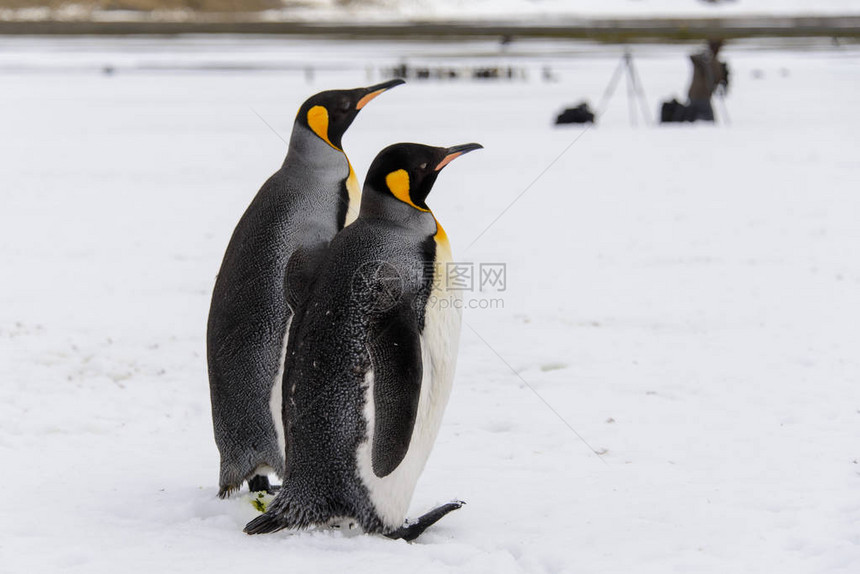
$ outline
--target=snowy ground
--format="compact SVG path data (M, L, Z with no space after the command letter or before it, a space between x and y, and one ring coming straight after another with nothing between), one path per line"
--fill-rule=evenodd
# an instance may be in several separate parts
M306 4L307 8L292 8L284 11L284 15L301 14L316 17L342 17L346 14L354 14L363 18L465 19L476 18L488 18L493 19L510 17L535 19L565 17L717 17L760 15L839 15L860 13L860 7L855 0L822 0L812 3L807 0L725 0L714 4L701 0L451 0L380 0L368 2L343 2L339 0L312 0Z
M790 51L729 47L725 53L734 69L729 126L630 127L623 83L597 128L552 129L549 121L561 105L586 97L596 104L616 65L618 50L558 44L513 44L503 59L492 45L357 45L226 38L218 40L3 40L0 44L0 456L5 479L0 495L0 572L429 572L808 573L860 571L860 264L859 197L860 51L851 48ZM406 84L367 107L344 140L360 176L380 147L402 139L447 145L479 140L487 148L460 160L442 175L429 202L449 232L458 261L507 263L507 291L471 296L501 298L505 309L467 309L458 377L439 440L413 499L413 515L454 496L469 502L414 543L324 532L247 537L240 529L256 513L246 499L217 500L217 452L212 438L203 338L210 291L232 227L259 186L281 161L285 146L256 114L286 138L297 106L310 92L379 80L366 66L410 56L435 63L465 50L473 62L510 62L528 68L530 81ZM684 47L638 48L636 62L654 113L659 98L683 92L688 72ZM283 71L156 71L147 64L260 63L281 64ZM533 393L534 389L598 452L597 456ZM310 60L323 65L309 85L300 67ZM523 194L528 185L578 136L578 141ZM558 82L540 81L542 66L550 64ZM516 198L514 205L469 246Z

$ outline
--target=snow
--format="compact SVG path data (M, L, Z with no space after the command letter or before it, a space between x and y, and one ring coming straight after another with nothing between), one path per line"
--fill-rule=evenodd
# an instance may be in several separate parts
M459 19L520 17L553 19L559 17L717 17L763 15L767 16L784 15L840 15L860 13L860 7L855 0L825 0L813 3L803 0L727 0L715 3L696 0L590 0L583 1L557 0L382 0L378 2L362 2L344 3L337 0L315 1L308 9L308 13L320 15L341 15L351 13L365 17L404 17L416 19Z
M501 56L495 44L349 44L293 39L60 40L0 39L0 198L0 457L6 478L0 497L0 572L210 572L261 571L440 572L709 572L852 573L860 571L860 361L857 354L860 302L858 152L860 51L855 47L732 45L724 51L734 73L727 103L731 124L633 128L622 83L597 127L554 129L550 120L563 105L599 99L622 53L614 47L546 42L513 43ZM281 163L285 145L257 116L287 138L296 107L318 89L364 85L380 79L375 67L396 62L405 54L413 62L460 64L502 62L527 68L529 81L407 83L365 109L343 142L360 177L378 149L398 140L453 145L477 140L486 147L446 167L428 201L451 238L457 261L507 264L506 291L470 294L473 300L500 298L505 308L467 309L454 392L434 451L410 505L413 516L452 498L468 502L413 543L324 531L248 537L240 529L257 513L246 498L217 500L218 457L212 436L204 351L206 314L216 271L233 227L260 184ZM660 99L684 93L690 46L636 47L635 60L653 113ZM310 85L302 68L311 62L320 65ZM557 83L540 81L542 67L551 66ZM535 392L598 453L593 453ZM576 143L539 177L576 137Z

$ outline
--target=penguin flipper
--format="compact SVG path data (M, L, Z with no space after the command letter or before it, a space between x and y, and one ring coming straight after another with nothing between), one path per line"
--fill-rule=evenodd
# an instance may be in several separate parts
M371 327L368 346L373 372L373 394L375 417L372 451L372 466L375 476L384 477L393 472L402 461L408 450L417 414L423 373L421 346L416 319L408 306L403 305L386 312Z
M384 535L392 539L403 539L410 542L419 537L424 531L446 515L452 511L460 508L466 503L462 501L453 501L435 508L421 516L417 519L406 524L398 529Z

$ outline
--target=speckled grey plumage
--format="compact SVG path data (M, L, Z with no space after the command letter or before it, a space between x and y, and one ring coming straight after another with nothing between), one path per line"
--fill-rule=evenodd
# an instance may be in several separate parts
M266 181L238 223L227 248L214 289L207 330L207 351L215 438L221 457L219 497L238 489L262 465L268 465L283 477L284 463L270 409L270 394L280 367L283 342L292 313L285 300L284 275L287 262L298 246L302 246L310 251L325 246L343 225L349 200L345 183L350 173L346 157L297 121L292 132L288 153L282 167Z
M436 223L430 212L420 212L388 195L364 188L360 218L336 236L321 263L313 285L294 289L307 294L291 327L284 376L284 416L287 438L287 466L282 488L265 513L247 525L245 532L254 534L326 524L342 517L355 521L365 532L374 533L394 530L380 519L358 474L356 456L359 444L368 436L362 411L365 401L365 376L371 368L373 340L385 334L385 329L393 320L411 322L415 337L421 331L424 311L431 288L432 275L418 272L434 260ZM400 279L397 297L391 297L389 280L395 273ZM384 261L382 274L373 274ZM421 379L419 359L417 378Z

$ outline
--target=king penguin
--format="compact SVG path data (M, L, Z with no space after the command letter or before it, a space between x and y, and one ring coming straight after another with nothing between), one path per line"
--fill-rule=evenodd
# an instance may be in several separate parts
M364 185L359 218L335 237L309 283L288 285L287 291L299 309L291 328L283 383L286 442L286 472L281 489L265 513L247 524L245 532L254 534L319 525L355 524L365 532L412 540L461 502L450 502L409 523L404 522L416 483L432 449L452 385L459 342L461 305L446 281L446 263L453 261L448 238L425 201L441 169L458 156L481 147L478 143L445 148L406 143L387 147L373 160ZM287 282L304 280L297 274Z
M238 223L228 245L212 294L207 333L207 354L214 433L220 457L219 497L223 498L238 490L247 479L251 490L269 490L268 472L284 476L284 450L280 385L288 328L293 312L286 303L284 290L286 262L299 250L305 265L296 271L310 274L317 251L325 247L338 231L355 219L359 210L360 191L357 179L340 140L361 109L378 95L404 81L394 80L365 88L325 91L314 95L301 106L295 120L286 157L280 169L265 182Z

